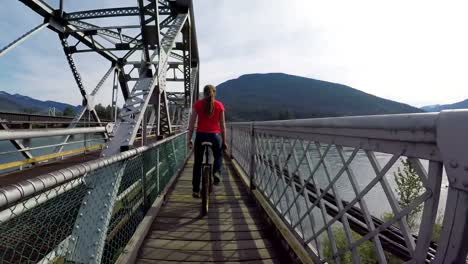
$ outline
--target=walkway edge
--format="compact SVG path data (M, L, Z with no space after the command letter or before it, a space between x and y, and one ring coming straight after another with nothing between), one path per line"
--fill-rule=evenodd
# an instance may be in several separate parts
M120 264L135 263L138 256L139 250L146 236L147 235L154 220L158 214L169 191L173 186L178 178L179 178L192 154L188 155L180 169L176 172L175 176L171 179L162 192L162 195L159 195L151 206L143 219L137 228L134 233L117 260L114 264Z
M282 236L290 248L299 259L303 263L315 263L312 258L302 244L288 228L278 216L274 210L265 199L262 194L257 191L259 190L251 190L251 192L255 198L261 206ZM235 172L241 179L244 185L249 189L249 178L244 171L237 162L233 159L231 159L231 163L233 168Z

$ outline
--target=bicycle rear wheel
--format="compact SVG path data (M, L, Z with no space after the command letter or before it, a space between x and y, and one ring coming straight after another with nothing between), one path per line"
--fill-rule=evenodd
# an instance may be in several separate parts
M209 204L210 187L211 183L211 178L210 176L211 170L210 166L203 166L202 173L202 184L201 191L202 205L201 212L204 217L208 212Z

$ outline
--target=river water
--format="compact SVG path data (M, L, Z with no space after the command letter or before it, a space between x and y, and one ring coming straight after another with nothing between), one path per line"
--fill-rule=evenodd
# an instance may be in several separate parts
M369 210L370 214L381 219L385 213L392 213L392 209L380 181L364 196L364 200ZM349 167L354 174L356 181L359 187L362 191L372 180L376 178L376 174L365 152L360 150L351 162ZM326 156L325 162L326 170L324 166L320 166L316 173L314 178L321 189L324 189L330 184L326 172L327 170L330 178L332 180L344 165L336 149L332 146ZM335 190L342 200L349 202L356 198L355 193L353 189L347 173L343 172L335 184ZM394 176L397 172L399 168L403 169L403 165L399 158L386 174L385 177L397 200L399 196L396 191L396 185ZM439 215L443 214L446 202L448 181L444 170L439 203ZM393 155L382 153L375 153L376 158L382 169ZM304 159L298 171L305 180L309 177L310 171L307 164ZM320 158L316 148L309 151L311 159L313 165L318 163ZM345 147L344 152L345 159L349 158L353 149ZM288 165L289 169L294 171L297 167L292 157ZM316 219L321 220L321 216L318 208L314 214ZM425 160L420 161L427 171L429 162ZM288 197L291 202L294 196L293 191L288 191ZM303 151L299 148L297 151L297 158L299 160ZM269 182L267 190L273 187L275 183ZM279 191L275 196L277 197L283 192ZM326 149L321 148L322 155ZM353 206L360 207L359 202ZM305 207L305 205L302 201L300 206ZM333 194L332 189L327 192ZM282 206L286 206L286 201ZM280 183L280 189L283 189ZM323 225L322 222L319 226Z
M103 143L103 136L98 134L90 134L84 135L79 134L70 136L69 142L80 142L78 143L68 144L63 147L62 151L66 151L90 146ZM19 161L24 159L23 157L9 141L0 141L0 164L16 161ZM20 140L21 143L26 147L32 148L42 146L50 145L59 144L63 142L64 138L63 136L53 136L55 137L33 138L35 139ZM35 157L43 155L50 154L54 153L55 146L47 148L31 150L30 153ZM0 170L0 174L14 170L15 168L11 169L5 170Z

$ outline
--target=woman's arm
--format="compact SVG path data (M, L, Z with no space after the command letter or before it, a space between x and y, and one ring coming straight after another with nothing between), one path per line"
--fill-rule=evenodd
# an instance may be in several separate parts
M192 140L195 124L197 118L197 114L196 111L192 110L192 111L189 122L188 134L188 138L187 142L188 142L190 148L192 148L193 144Z
M225 120L225 115L224 110L221 114L220 121L220 126L222 139L223 143L222 142L223 149L227 149L226 133Z

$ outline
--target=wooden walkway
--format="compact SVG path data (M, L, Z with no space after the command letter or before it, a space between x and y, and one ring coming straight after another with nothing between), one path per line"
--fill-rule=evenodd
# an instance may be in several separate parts
M247 262L252 263L289 263L286 252L273 240L272 233L269 226L264 222L259 210L253 200L249 196L248 191L241 181L236 177L229 164L225 163L222 182L216 187L212 196L208 215L202 218L200 214L201 200L192 198L191 180L193 168L193 161L189 161L163 206L156 217L138 252L137 263L208 263L212 262L229 263Z

